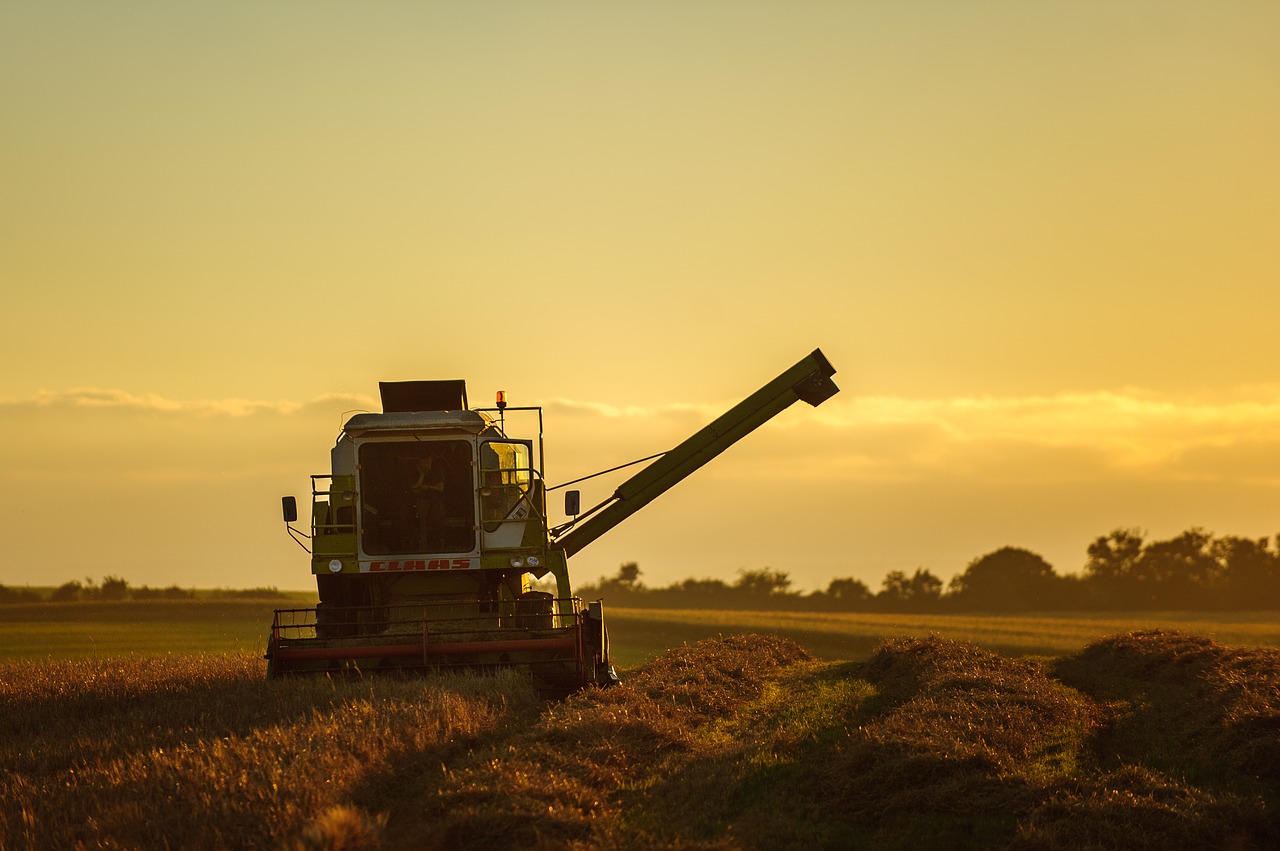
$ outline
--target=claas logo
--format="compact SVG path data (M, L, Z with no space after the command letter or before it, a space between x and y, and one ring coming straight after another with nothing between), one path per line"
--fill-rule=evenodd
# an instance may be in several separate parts
M370 563L369 572L405 572L433 570L461 570L470 569L473 560L466 558L450 559L375 561Z

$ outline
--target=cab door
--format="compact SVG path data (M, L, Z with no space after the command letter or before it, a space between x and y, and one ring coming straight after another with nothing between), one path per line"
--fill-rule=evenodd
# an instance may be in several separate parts
M532 493L534 478L532 463L533 454L531 441L496 439L482 442L479 453L480 465L479 501L484 550L519 547L524 539L526 526L534 512Z

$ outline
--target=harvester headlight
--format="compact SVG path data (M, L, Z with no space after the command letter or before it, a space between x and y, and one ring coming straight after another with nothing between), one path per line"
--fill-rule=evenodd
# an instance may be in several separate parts
M522 568L524 565L524 561L521 557L517 556L513 556L510 560L510 565L514 568Z
M337 573L341 572L343 568L343 562L339 559L334 559L329 562L329 568L332 573Z
M539 557L535 555L532 555L528 557L526 562L528 567L532 568L536 568L540 566L540 561Z

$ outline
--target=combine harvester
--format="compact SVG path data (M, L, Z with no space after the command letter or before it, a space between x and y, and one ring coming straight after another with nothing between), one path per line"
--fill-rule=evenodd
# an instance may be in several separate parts
M799 399L816 406L839 391L831 378L835 371L821 351L817 350L673 449L663 453L596 507L581 513L579 491L565 492L565 515L574 519L554 529L548 525L547 492L542 455L543 416L541 407L508 407L501 391L495 408L469 409L464 381L380 382L383 414L361 413L348 419L331 453L331 473L312 476L310 535L292 527L299 514L294 496L282 499L287 531L311 554L320 599L316 608L276 610L267 647L268 677L349 670L440 671L513 668L529 674L545 694L562 694L587 685L615 682L601 601L586 603L572 594L567 559ZM536 424L537 440L508 436L508 416ZM529 577L554 576L558 593L529 591Z

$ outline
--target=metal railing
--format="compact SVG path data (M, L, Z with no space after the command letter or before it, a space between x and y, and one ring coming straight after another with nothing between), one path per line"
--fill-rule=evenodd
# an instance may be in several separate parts
M310 476L312 495L312 536L343 534L355 534L356 526L354 506L335 506L331 503L333 474L315 474ZM318 506L324 506L324 517L337 516L337 512L343 508L349 508L351 512L350 522L325 522L317 510ZM327 489L319 489L318 484L321 479L329 482ZM318 497L327 497L322 502Z
M478 600L394 604L382 606L320 607L276 610L273 621L269 654L278 673L312 663L351 660L376 660L381 664L416 667L442 667L511 664L517 666L549 662L581 668L583 653L582 619L586 610L579 598L556 599L538 598L535 605L520 606L528 600L506 601L500 611L484 611L494 604Z

